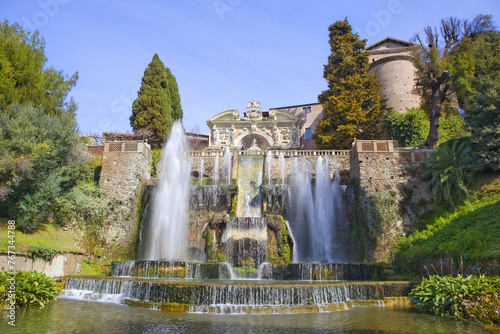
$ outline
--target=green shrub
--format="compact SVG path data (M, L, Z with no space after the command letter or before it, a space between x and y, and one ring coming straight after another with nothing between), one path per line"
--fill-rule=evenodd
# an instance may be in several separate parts
M414 147L423 145L429 132L429 122L427 114L424 110L411 108L407 113L400 113L393 110L384 115L383 122L384 128L388 131L390 138L397 141L400 147Z
M92 184L82 184L76 187L75 187L65 194L56 198L54 208L53 206L54 217L54 221L58 224L62 226L69 224L75 224L83 225L83 223L100 225L106 216L108 209L107 203L102 194L101 189Z
M40 258L48 262L52 260L55 256L57 254L61 252L60 250L47 246L30 246L27 251L26 257L33 259L31 260L37 260L35 259Z
M489 291L483 290L481 294L470 299L466 299L463 304L464 306L465 318L467 318L481 323L488 324L495 324L500 325L500 295L492 293Z
M490 294L500 294L500 277L474 276L470 276L464 277L459 275L458 277L432 275L411 291L409 295L412 304L427 312L437 315L464 318L468 314L467 309L469 308L473 313L475 310L471 305L471 300L475 300L479 297L484 296L483 291L489 291Z
M161 161L161 157L162 153L161 149L157 148L156 148L152 150L151 173L151 176L156 176L157 172L157 164Z
M42 306L42 307L53 299L55 300L59 292L59 289L53 279L47 277L44 273L34 272L19 271L13 274L6 272L0 272L0 305L8 304L11 294L10 289L11 283L8 279L15 277L15 303L16 307L23 306Z

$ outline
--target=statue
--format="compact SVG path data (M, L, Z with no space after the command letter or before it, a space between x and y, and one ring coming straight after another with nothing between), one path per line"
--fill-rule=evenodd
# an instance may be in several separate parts
M212 129L211 136L212 144L215 144L217 141L217 130L215 124Z
M234 125L231 125L231 128L229 134L229 144L232 145L236 134L236 130Z
M274 125L273 130L273 134L274 146L277 146L279 142L279 136L278 129L277 125Z
M255 100L252 101L254 102L249 102L248 101L247 108L251 108L250 112L251 111L257 111L257 108L262 109L261 103L259 102L255 102Z

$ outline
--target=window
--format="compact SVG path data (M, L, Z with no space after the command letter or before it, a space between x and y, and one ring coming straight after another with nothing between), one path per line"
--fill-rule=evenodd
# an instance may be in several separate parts
M304 114L311 113L311 107L309 106L307 107L303 107L303 112Z
M312 138L312 129L313 128L309 127L305 129L305 140L311 140Z

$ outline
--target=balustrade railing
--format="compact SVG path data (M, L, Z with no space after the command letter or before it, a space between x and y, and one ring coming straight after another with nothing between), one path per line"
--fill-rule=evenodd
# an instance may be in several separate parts
M114 141L112 142L105 142L103 152L106 153L130 153L141 152L150 162L152 159L152 152L148 144L141 141Z
M349 156L349 150L270 150L272 156L278 157L281 153L285 157L317 156ZM218 151L190 151L185 153L189 157L213 157L217 156L222 157L224 154L224 152ZM244 150L242 151L232 151L232 154L243 155L267 155L269 151L265 150L259 151Z

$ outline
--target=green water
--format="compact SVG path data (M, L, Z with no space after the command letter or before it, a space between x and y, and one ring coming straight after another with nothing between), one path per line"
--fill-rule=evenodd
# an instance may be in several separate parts
M387 307L355 307L348 310L325 313L266 315L226 315L204 314L174 313L130 307L117 304L64 299L60 299L44 308L21 309L17 311L16 327L9 326L5 318L1 318L0 333L104 333L108 334L121 333L276 333L360 333L364 334L387 333L423 333L427 334L440 333L492 333L479 325L413 312L403 309L394 309Z

